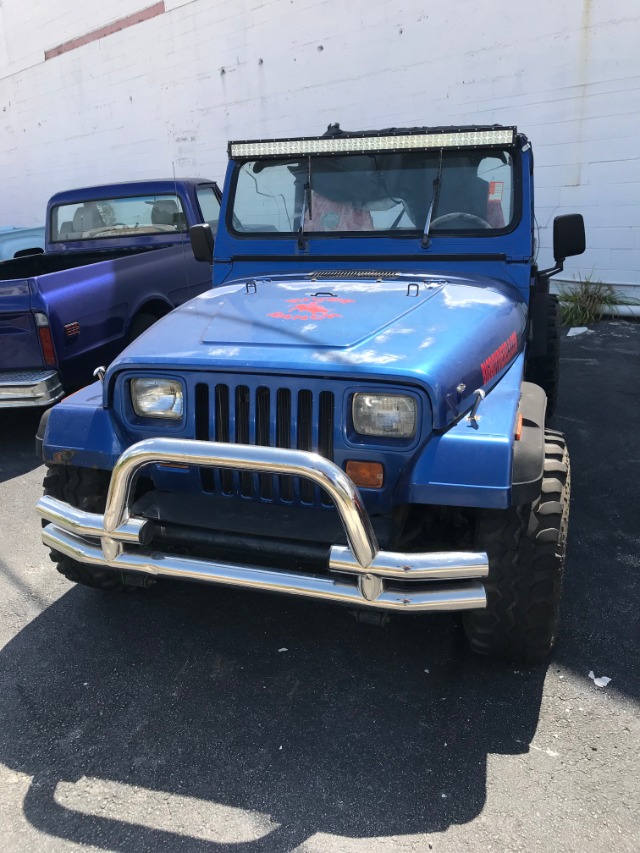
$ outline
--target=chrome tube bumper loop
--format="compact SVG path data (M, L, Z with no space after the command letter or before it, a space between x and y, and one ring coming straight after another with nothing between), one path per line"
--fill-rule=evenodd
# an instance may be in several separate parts
M132 446L121 455L113 469L104 516L82 511L46 495L38 502L37 511L48 522L41 536L46 545L79 561L126 572L188 579L285 593L379 609L410 612L485 608L486 596L479 579L489 574L487 554L472 552L452 552L408 554L380 550L370 520L357 488L346 474L332 462L316 454L303 451L269 447L153 437ZM143 547L151 541L153 522L129 516L134 478L142 468L154 464L173 464L231 469L306 478L326 491L333 500L345 530L348 546L331 546L327 576L244 565L146 551Z
M77 509L64 502L45 494L39 501L36 509L39 515L43 518L79 537L102 538L105 534L102 515ZM134 544L147 544L152 523L145 519L129 518L115 530L115 536L119 541Z
M286 475L306 478L327 491L335 504L345 529L350 546L361 565L368 566L373 560L378 550L375 534L358 490L347 475L333 463L317 454L304 451L261 446L159 438L152 438L134 444L120 456L113 470L104 518L104 527L107 534L113 534L122 523L128 520L128 508L131 488L135 475L140 468L152 464L186 464L199 467L210 467L242 470L265 474Z

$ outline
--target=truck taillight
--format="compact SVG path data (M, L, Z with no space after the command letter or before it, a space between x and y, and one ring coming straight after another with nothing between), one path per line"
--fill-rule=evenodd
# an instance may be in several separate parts
M57 362L48 319L44 313L39 312L35 312L35 319L40 343L45 363L48 366L55 366Z

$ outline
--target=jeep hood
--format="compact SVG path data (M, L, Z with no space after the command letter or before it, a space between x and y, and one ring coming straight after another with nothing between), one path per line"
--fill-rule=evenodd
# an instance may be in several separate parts
M392 382L423 387L431 397L435 427L443 426L467 407L475 389L490 387L523 347L526 324L526 307L517 289L508 282L480 277L401 275L380 280L328 279L295 276L234 282L205 293L168 315L127 348L110 368L109 375L126 368L300 374Z

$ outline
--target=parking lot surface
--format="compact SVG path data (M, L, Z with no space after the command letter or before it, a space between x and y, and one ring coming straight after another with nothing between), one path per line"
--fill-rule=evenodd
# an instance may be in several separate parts
M150 591L112 596L73 586L57 574L38 538L40 525L34 511L44 470L32 453L37 412L0 411L0 845L4 851L195 851L202 853L317 851L637 851L640 847L640 441L640 324L619 321L600 324L588 333L562 340L562 396L554 426L566 433L572 457L573 495L561 641L547 665L524 669L471 656L456 618L445 616L395 618L386 629L356 624L345 610L325 605L229 590L165 583ZM589 671L612 680L601 689L589 678Z

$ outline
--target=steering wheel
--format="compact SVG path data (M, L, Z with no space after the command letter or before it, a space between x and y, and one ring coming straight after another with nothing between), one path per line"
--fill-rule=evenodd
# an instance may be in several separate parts
M456 227L450 223L456 222L467 223L467 226L474 226L481 229L491 229L492 227L487 221L478 216L468 213L460 211L461 212L452 212L438 217L431 222L431 228L442 226Z

